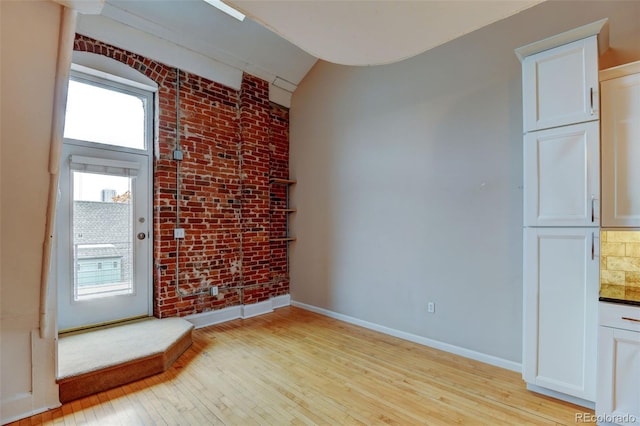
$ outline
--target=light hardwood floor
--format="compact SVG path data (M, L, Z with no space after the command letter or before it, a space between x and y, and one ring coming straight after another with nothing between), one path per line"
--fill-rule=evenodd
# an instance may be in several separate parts
M405 341L292 307L287 307L266 315L246 320L237 320L193 331L194 343L171 368L164 373L105 392L68 403L57 409L14 423L18 425L45 424L76 425L203 425L215 424L238 425L371 425L375 424L428 425L551 425L576 423L576 414L592 411L527 391L519 374Z

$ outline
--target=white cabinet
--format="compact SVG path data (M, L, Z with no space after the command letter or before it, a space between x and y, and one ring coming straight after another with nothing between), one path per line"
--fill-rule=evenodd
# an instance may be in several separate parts
M640 73L636 73L601 82L602 102L602 202L602 225L609 227L640 227L640 168L638 164L640 157ZM636 71L640 67L639 63L635 67Z
M596 403L596 414L606 423L640 425L640 307L636 307L609 303L600 303L600 323L598 341L598 393Z
M598 119L598 52L597 37L596 35L526 57L523 62L524 131L528 132Z
M524 226L599 226L599 177L600 171L599 126L598 121L528 133L524 136Z
M530 389L587 405L596 398L597 316L599 281L600 171L600 153L598 67L599 46L604 52L607 44L607 20L605 19L515 49L523 68L524 184L523 331L523 377Z
M528 383L589 401L595 401L596 381L597 319L599 276L598 230L585 228L524 228L524 277L523 318L524 322L523 377Z

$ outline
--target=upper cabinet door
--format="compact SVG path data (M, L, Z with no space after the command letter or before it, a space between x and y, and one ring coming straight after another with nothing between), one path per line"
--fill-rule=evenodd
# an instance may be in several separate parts
M600 163L599 158L599 121L550 129L526 134L524 138L524 226L532 226L595 227L599 226L599 191L600 187L599 178Z
M640 227L640 169L638 165L640 158L640 74L634 74L601 82L602 98L602 116L601 120L602 132L602 225L609 227Z
M523 62L523 97L524 129L527 132L595 120L599 119L598 78L598 58L597 35L526 57Z

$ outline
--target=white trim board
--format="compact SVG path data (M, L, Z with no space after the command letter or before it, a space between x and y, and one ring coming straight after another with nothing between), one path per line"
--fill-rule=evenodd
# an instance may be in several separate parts
M259 302L254 304L244 305L242 307L241 314L241 318L245 319L257 316L268 313L273 312L273 308L271 300L265 300L267 301Z
M211 311L185 316L184 319L194 324L195 329L203 328L204 327L221 323L239 318L241 318L242 306L238 305L217 310Z
M42 413L51 409L57 408L61 406L61 404L54 405L49 407L45 406L44 407L34 408L34 398L32 392L27 392L14 395L10 398L2 401L0 406L1 408L2 416L0 419L0 424L4 425L16 421Z
M608 19L606 18L547 38L515 49L515 52L520 62L523 62L524 58L531 55L595 35L599 35L598 40L598 50L600 55L604 53L609 47L609 32Z
M266 301L260 302L256 304L244 305L239 305L202 313L185 316L184 319L192 323L196 329L205 327L241 318L245 319L271 312L276 309L290 305L290 294L273 297Z
M599 79L601 82L604 81L624 76L632 74L640 73L640 61L633 62L606 69L599 72Z
M40 339L40 329L33 329L30 334L31 344L31 361L32 365L31 384L31 391L16 394L0 401L0 424L5 424L38 414L61 406L59 399L59 389L55 377L55 360L54 356L55 348L54 339Z
M273 309L276 309L288 306L291 304L291 298L289 294L278 296L277 296L270 299L271 300Z
M527 390L547 396L567 402L580 406L591 409L595 410L595 403L591 401L586 400L569 395L545 388L529 383L527 383L526 386Z
M521 373L522 369L521 363L516 362L493 356L432 339L394 329L338 313L322 308L295 301L291 301L292 306L303 309L359 326L375 331L409 341L457 355L495 366L516 372Z

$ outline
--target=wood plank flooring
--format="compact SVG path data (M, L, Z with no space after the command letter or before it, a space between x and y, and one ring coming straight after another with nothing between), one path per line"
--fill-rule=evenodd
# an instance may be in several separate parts
M576 413L594 413L589 410L527 391L519 374L405 341L292 307L287 307L265 315L246 320L237 320L197 330L193 334L193 345L164 373L66 404L57 409L17 422L12 425L54 424L59 425L363 425L387 424L410 425L545 425L576 424Z

